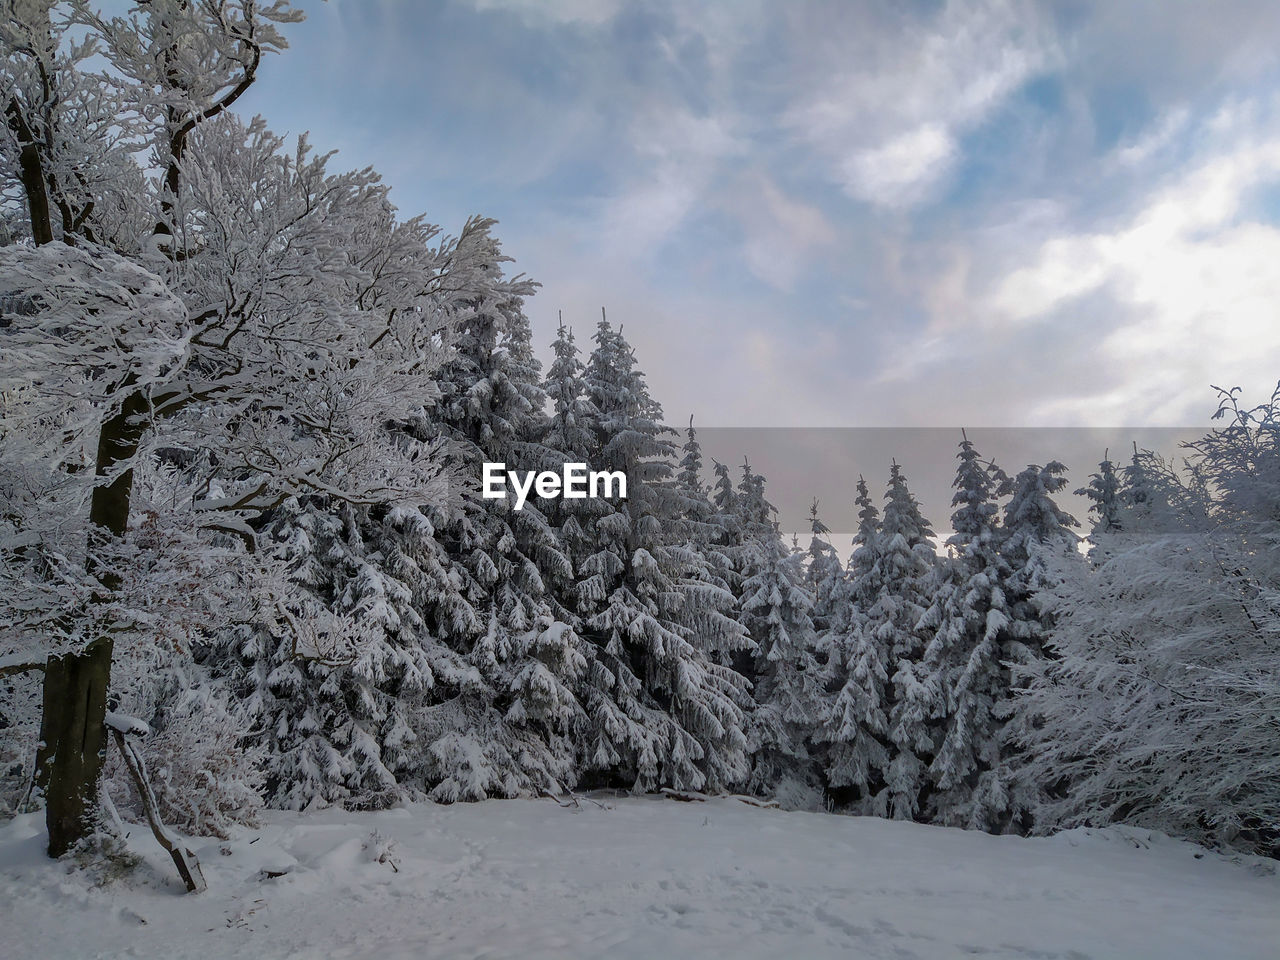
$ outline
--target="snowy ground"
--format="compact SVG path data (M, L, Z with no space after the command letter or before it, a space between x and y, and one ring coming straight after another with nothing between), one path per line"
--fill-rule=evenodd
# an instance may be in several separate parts
M41 821L27 815L0 828L0 950L9 958L187 957L468 958L854 957L861 958L1268 958L1280 957L1280 880L1271 861L1226 857L1140 830L1076 831L1050 839L1018 839L870 819L764 810L727 799L700 804L636 797L568 810L550 801L503 801L447 806L425 805L373 814L272 815L263 828L200 849L209 892L184 896L171 865L143 828L130 837L147 862L128 883L97 889L43 857ZM369 843L372 831L392 841L395 867L375 860L385 844Z

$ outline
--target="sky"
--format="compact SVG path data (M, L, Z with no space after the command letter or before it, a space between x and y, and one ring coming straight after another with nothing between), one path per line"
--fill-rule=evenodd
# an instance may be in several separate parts
M263 114L278 133L309 132L317 148L339 150L335 163L379 169L403 215L422 214L455 234L470 214L490 215L515 268L543 284L527 309L544 358L560 314L586 342L603 307L621 324L670 420L720 427L1173 427L1207 425L1217 403L1211 385L1240 386L1256 402L1271 395L1280 367L1280 4L1271 1L868 2L625 0L302 0L308 21L288 30L291 49L269 60L239 109Z
M310 132L316 147L340 150L336 162L379 169L404 215L420 213L454 233L470 214L492 216L514 266L543 284L528 309L544 351L560 311L584 339L604 307L624 328L670 417L721 426L1174 425L1204 422L1215 406L1210 383L1270 394L1280 349L1280 5L1273 2L865 2L622 0L302 0L309 20L289 30L291 49L269 60L240 109L263 114L278 132Z

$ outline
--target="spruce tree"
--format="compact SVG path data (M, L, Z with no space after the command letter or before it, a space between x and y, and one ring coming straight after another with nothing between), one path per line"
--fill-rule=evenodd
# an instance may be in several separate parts
M886 652L890 670L888 717L892 756L885 775L890 815L897 819L915 819L928 786L926 772L937 746L937 719L942 712L941 692L923 662L929 636L921 621L929 605L937 559L931 540L933 533L908 488L902 469L895 461L891 469L881 529L882 588L868 615L868 627Z
M1010 498L1005 507L1001 556L1011 569L1005 593L1012 637L1006 649L1005 662L1012 670L1015 687L1050 654L1045 648L1053 618L1040 606L1039 595L1054 588L1060 582L1066 562L1083 562L1076 550L1078 539L1071 529L1079 523L1052 499L1067 486L1065 465L1053 460L1043 466L1032 464L1018 474L1009 485ZM1007 814L1004 821L988 825L991 830L1024 832L1030 828L1034 809L1040 801L1043 786L1017 774L1021 766L1021 742L1025 741L1033 718L1010 703L1000 705L995 715L1004 722L1001 731L1001 760L1015 775L1007 795L991 799L987 806L994 808L1002 800Z
M438 642L426 629L412 571L430 567L436 549L429 526L415 510L382 522L401 526L394 558L370 545L368 511L348 505L336 508L325 498L290 498L276 510L259 539L260 547L279 571L278 583L266 590L270 603L260 621L234 627L231 633L215 637L211 664L230 683L259 732L265 749L266 799L269 806L294 809L331 803L365 807L384 806L415 793L415 777L422 771L416 708L425 696L449 696L480 679L464 659Z
M1087 497L1091 501L1089 512L1095 515L1090 538L1096 541L1098 536L1117 532L1122 529L1121 510L1122 510L1121 479L1108 455L1104 452L1104 459L1098 464L1098 471L1090 476L1090 481L1086 486L1076 490L1074 495Z
M584 380L587 398L597 412L595 469L621 470L628 478L628 497L617 501L600 500L601 514L589 518L584 538L595 549L579 564L579 604L584 634L595 646L596 667L589 672L583 695L588 721L584 751L586 764L607 779L648 790L660 785L697 789L719 789L746 776L744 721L745 684L732 670L714 661L712 651L734 647L738 626L726 615L728 596L689 575L674 472L675 448L628 343L602 316Z
M426 746L426 775L436 799L453 800L554 790L568 785L575 778L574 735L584 718L574 690L588 667L587 651L574 629L575 619L547 582L568 583L574 566L551 519L534 498L517 511L511 498L468 500L461 509L437 518L438 536L445 545L450 573L475 613L466 631L446 634L449 646L463 653L483 680L449 702L429 709L431 738ZM447 442L462 475L478 479L484 462L504 462L510 469L545 470L563 462L564 452L548 446L547 400L522 303L532 285L501 277L500 266L506 259L493 241L487 250L490 282L465 300L455 335L455 358L441 371L441 397L427 425ZM564 429L575 414L571 396L556 399L568 403L558 424Z
M1002 754L1002 730L1013 693L1010 672L1006 665L1016 634L1007 605L1011 571L1000 552L1001 536L996 498L1007 480L994 464L984 463L966 435L961 442L953 494L952 536L946 541L950 551L934 602L923 622L935 631L926 653L926 667L943 693L946 712L940 744L929 771L934 790L929 803L930 821L975 829L996 830L1009 821L1008 798L1011 778Z
M812 596L804 585L800 554L788 553L775 526L772 536L758 545L759 553L752 575L745 580L740 608L743 622L756 647L753 668L755 705L749 726L752 761L751 790L763 794L778 794L788 803L805 803L804 794L811 793L819 782L808 746L821 717L824 698L823 675L815 654L815 634L811 616Z
M824 636L832 626L837 613L836 609L844 577L838 554L829 538L830 530L820 518L818 510L819 504L815 497L810 508L810 527L811 537L804 564L804 581L814 599L812 614L815 632L820 637Z
M889 762L888 673L889 650L872 628L869 615L883 588L882 535L879 513L861 475L857 485L858 529L848 567L848 578L830 635L828 673L835 692L819 738L826 743L826 780L837 800L847 800L858 812L882 815L888 809L884 775Z
M695 582L704 584L714 604L724 609L732 608L735 600L732 584L737 582L732 554L721 542L721 528L705 482L702 478L703 458L691 415L676 481L680 526L684 539L680 560L686 576ZM751 648L751 642L744 632L733 631L722 634L724 645L715 647L711 654L718 664L732 665L735 659Z

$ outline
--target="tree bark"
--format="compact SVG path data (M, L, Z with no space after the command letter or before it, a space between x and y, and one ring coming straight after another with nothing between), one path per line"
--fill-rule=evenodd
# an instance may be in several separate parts
M113 648L112 636L106 632L82 652L50 658L46 666L40 743L36 766L36 781L45 796L49 856L60 857L92 829L88 816L96 809L98 785L106 746L105 716ZM134 456L146 425L140 419L147 408L146 397L134 393L124 403L120 411L102 425L97 452L97 478L103 479ZM111 483L95 487L90 508L91 536L96 541L123 538L128 524L133 475L131 467L121 472ZM115 570L96 569L91 541L90 570L98 574L101 590L93 599L98 603L108 600L121 584Z
M54 238L48 193L42 162L35 137L16 95L10 100L5 111L8 124L19 143L19 168L27 203L33 238L36 245L52 242Z
M113 643L104 637L83 653L49 659L45 673L40 755L37 761L44 789L50 857L62 856L87 833L87 816L93 812L106 742L104 723Z

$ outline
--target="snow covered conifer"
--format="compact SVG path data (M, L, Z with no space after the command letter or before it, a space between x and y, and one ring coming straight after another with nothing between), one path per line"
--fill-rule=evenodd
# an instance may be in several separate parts
M506 498L473 500L460 511L436 522L454 574L460 578L475 615L475 632L444 635L450 646L464 653L485 682L463 692L459 701L430 708L435 741L427 745L427 775L437 799L471 799L552 789L575 780L573 733L582 711L573 691L587 665L585 649L574 628L576 613L568 595L575 567L552 518L535 499L519 510ZM534 288L527 280L503 278L500 266L508 260L487 232L478 235L472 247L487 265L488 283L464 299L455 336L455 356L440 372L441 399L423 426L440 431L466 475L477 482L485 462L503 462L516 469L539 470L559 468L567 454L547 444L548 436L579 443L582 413L571 341L566 336L557 356L555 412L550 425L543 410L547 400L522 303Z
M920 623L930 603L937 557L932 544L933 533L909 490L900 465L892 464L880 534L882 587L868 614L867 629L875 635L886 655L891 673L888 694L889 737L893 751L885 775L890 815L897 819L917 818L928 785L927 770L937 746L938 720L944 709L936 677L929 675L924 656L930 632Z
M1079 523L1052 499L1067 486L1065 465L1053 460L1042 467L1031 463L1010 482L1010 498L1005 507L1001 555L1010 568L1006 599L1012 637L1004 658L1012 671L1015 686L1021 686L1023 673L1051 654L1046 646L1053 614L1041 605L1040 599L1062 579L1065 570L1084 565L1077 549L1078 538L1071 530ZM1008 818L996 829L1022 832L1029 829L1043 786L1027 776L1016 776L1006 799ZM1000 737L1003 761L1016 771L1021 768L1019 744L1026 738L1028 727L1036 722L1028 712L1009 704L1000 706L997 717L1005 721Z
M587 766L605 777L647 789L663 784L694 789L719 789L746 776L744 723L745 683L729 668L717 662L712 653L742 645L740 629L727 614L733 597L689 572L679 509L681 496L673 476L675 450L629 344L602 316L585 377L586 395L598 413L595 469L622 470L628 478L628 499L598 502L604 511L588 519L585 540L595 548L578 566L580 610L584 635L594 646L595 660L581 692L589 727L583 747Z
M838 619L830 634L828 673L835 692L820 737L827 745L825 779L837 798L849 798L859 812L883 815L886 811L885 774L889 759L889 721L888 716L889 650L872 628L869 614L884 587L881 519L865 481L860 475L857 486L858 529L848 567L847 584Z
M814 599L813 616L815 632L821 637L833 626L844 577L839 557L829 538L830 530L818 515L818 501L814 498L810 511L810 527L811 537L805 560L805 582Z
M1122 526L1121 513L1122 509L1121 486L1121 479L1109 457L1104 454L1104 459L1099 463L1097 472L1091 475L1089 483L1084 487L1075 491L1075 495L1087 497L1091 502L1089 510L1094 516L1091 538L1096 542L1097 537L1120 530Z
M744 581L740 618L756 646L753 675L755 704L749 728L753 765L750 788L761 794L779 793L790 798L795 792L812 793L817 785L817 773L808 746L821 717L824 704L824 676L815 654L815 634L811 616L812 596L804 584L801 555L788 553L776 528L772 537L758 544L753 574Z
M1057 574L1051 574L1045 559L1049 553L1077 556L1076 548L1079 538L1071 529L1079 525L1077 520L1057 505L1052 496L1067 487L1066 466L1053 460L1042 467L1033 463L1019 473L1009 484L1010 498L1004 509L1004 533L1002 541L1002 555L1011 568L1009 602L1014 617L1029 624L1039 624L1040 618L1033 601L1035 593L1049 585ZM1039 631L1033 629L1023 638L1022 647L1011 651L1019 661L1040 655L1042 639Z
M930 821L973 829L998 830L1009 821L1008 799L1012 777L1004 760L1002 730L1013 695L1010 671L1005 663L1015 636L1007 598L1011 571L1000 551L1001 535L996 497L1008 479L992 464L984 463L966 435L961 442L953 493L952 536L946 541L951 553L943 566L936 598L922 622L934 630L926 655L926 668L944 695L945 713L940 742L929 771L934 790L929 803Z

